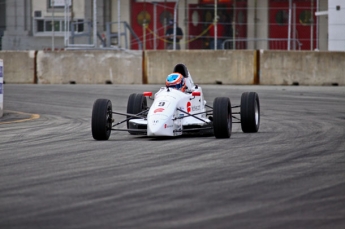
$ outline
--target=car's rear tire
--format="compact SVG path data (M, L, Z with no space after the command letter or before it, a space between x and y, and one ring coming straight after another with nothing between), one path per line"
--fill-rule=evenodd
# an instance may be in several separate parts
M106 99L97 99L94 103L92 111L92 116L91 125L92 135L95 140L108 140L110 136L111 132L112 124L112 104L110 100Z
M216 138L230 138L232 130L232 113L230 99L226 97L218 97L214 99L213 108L213 122L214 134Z
M241 117L241 127L243 132L248 133L253 133L258 132L260 124L260 106L258 94L255 92L246 92L242 94L241 99L241 106L240 104L241 110L240 109Z
M146 97L142 94L138 94L134 93L129 96L127 107L127 113L130 114L135 114L135 115L147 109L147 101ZM137 134L137 132L129 131L128 132L133 135ZM129 128L129 121L127 121L127 128ZM131 117L132 116L127 116L127 118L131 118ZM132 118L132 119L136 119L134 118Z
M127 108L127 113L130 114L134 114L133 110L134 108L133 109L134 105L134 100L137 94L135 93L134 93L130 95L128 99ZM129 127L129 121L125 122L127 123L127 130ZM129 116L127 116L127 119L131 117Z

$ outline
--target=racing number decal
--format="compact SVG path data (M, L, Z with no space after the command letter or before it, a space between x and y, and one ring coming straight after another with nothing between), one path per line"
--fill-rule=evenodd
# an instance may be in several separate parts
M159 102L158 106L164 106L165 104L165 102Z
M190 113L191 111L191 102L188 101L187 104L187 112Z

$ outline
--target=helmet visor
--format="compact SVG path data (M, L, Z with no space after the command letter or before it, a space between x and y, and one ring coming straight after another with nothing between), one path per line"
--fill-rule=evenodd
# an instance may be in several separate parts
M171 88L174 88L180 90L181 89L183 85L182 86L182 81L181 83L173 85L168 86Z

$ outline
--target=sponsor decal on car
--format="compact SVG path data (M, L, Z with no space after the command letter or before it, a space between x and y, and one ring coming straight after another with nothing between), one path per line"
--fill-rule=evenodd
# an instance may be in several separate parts
M201 106L199 105L197 106L192 106L192 111L197 111L201 109Z
M188 101L187 104L187 112L190 113L191 111L191 102Z
M163 112L164 110L164 108L158 108L154 110L154 113Z
M165 124L164 126L165 130L167 128L172 128L173 126L174 125L169 125Z

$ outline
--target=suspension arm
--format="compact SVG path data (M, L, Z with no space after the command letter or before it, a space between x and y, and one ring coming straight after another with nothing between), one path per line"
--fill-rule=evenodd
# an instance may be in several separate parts
M198 117L197 117L194 115L184 111L181 109L177 108L177 110L185 114L187 114L187 116L179 117L174 119L180 119L191 116L205 123L209 123L204 120Z

